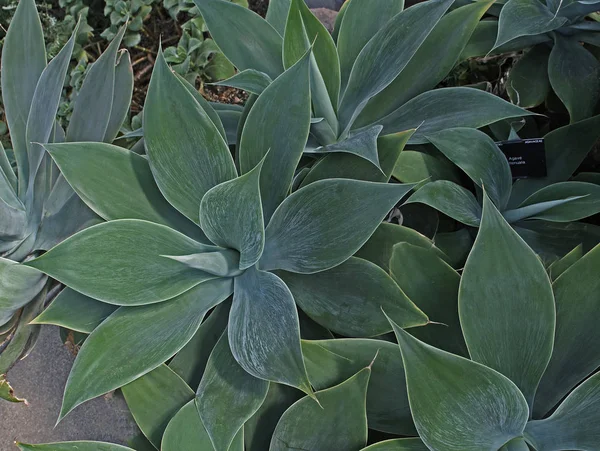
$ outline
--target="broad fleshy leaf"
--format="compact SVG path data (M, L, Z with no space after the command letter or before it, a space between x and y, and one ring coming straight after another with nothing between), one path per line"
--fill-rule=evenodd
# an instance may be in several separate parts
M444 180L438 180L427 184L420 188L407 200L405 204L414 203L421 203L429 206L462 223L474 227L478 227L481 217L481 207L472 193L456 183Z
M34 445L21 443L17 442L16 445L23 451L136 451L128 447L104 442L86 441L72 441L70 442L66 442L43 444L38 444Z
M194 392L180 377L167 366L163 364L140 378L122 387L121 389L127 403L129 410L143 433L156 448L160 450L163 434L170 420L185 404L194 399Z
M356 257L352 257L343 263L331 269L314 274L299 274L283 271L277 273L289 288L298 306L316 322L329 330L348 337L366 337L380 335L391 331L391 327L382 311L384 310L404 328L425 325L428 320L427 316L408 298L385 271L373 263Z
M329 179L315 182L295 192L284 201L274 214L266 230L266 242L264 251L259 264L264 270L279 269L300 273L313 273L334 267L348 259L366 242L389 211L414 185L402 184L389 184L343 179ZM348 216L347 211L361 211L361 216Z
M459 314L464 337L472 359L502 373L517 385L531 407L538 384L552 355L555 324L555 307L551 284L545 269L537 256L507 223L485 193L484 196L483 217L475 243L466 263L461 280L459 292Z
M432 248L443 260L447 259L443 252L436 248L431 240L414 230L404 226L391 223L381 223L366 243L357 251L355 256L368 260L376 264L389 273L391 259L394 245L401 242L407 242L416 246L422 247L427 249Z
M358 56L367 43L397 14L404 10L404 0L352 0L347 3L339 29L337 41L342 77L342 87L346 87L351 71Z
M340 384L328 389L315 393L318 402L306 396L294 404L283 414L273 434L269 451L287 451L291 449L302 449L359 450L366 445L367 437L367 419L365 404L371 370L371 366L361 370L353 376Z
M499 22L498 33L494 48L495 49L519 37L543 34L555 30L563 25L567 22L566 18L554 14L548 7L538 0L509 0L502 8L499 17Z
M373 356L378 355L372 367L371 381L367 395L367 415L369 428L393 434L415 436L416 432L411 416L404 377L404 370L401 357L396 344L386 341L370 339L340 339L314 340L303 340L302 346L310 379L317 390L322 390L342 382L373 361Z
M477 363L435 348L420 341L392 323L402 354L406 376L406 381L411 410L419 436L429 448L450 451L480 451L484 449L498 449L510 440L522 435L529 415L526 401L514 383L494 370Z
M592 451L597 447L600 436L599 418L600 394L600 374L597 373L580 385L565 399L554 413L548 419L528 422L525 432L525 436L532 445L541 450L548 451L558 451L573 449Z
M158 304L135 307L122 307L105 320L85 341L79 352L67 381L60 417L61 419L77 406L88 400L130 383L156 368L179 351L195 334L207 311L227 298L233 292L232 279L216 279L202 284L169 301ZM138 349L147 349L144 353L131 352ZM126 347L118 337L126 337Z
M265 223L267 223L275 210L288 194L297 165L302 155L308 136L310 125L309 64L310 50L303 58L287 70L262 92L252 107L244 124L240 142L239 157L241 173L246 173L252 170L265 158L261 171L261 194ZM270 127L264 127L268 123Z
M569 112L572 123L587 119L593 115L600 99L600 87L597 81L600 77L600 61L575 39L560 35L555 35L554 44L549 57L548 72L549 79L554 91L563 103Z
M129 150L108 144L87 142L81 143L48 144L44 145L77 195L95 212L105 220L128 219L140 219L172 227L191 237L207 242L201 230L166 201L155 182L147 159Z
M433 250L413 245L407 242L395 244L390 262L390 273L404 293L436 323L408 330L410 334L427 343L440 349L459 355L467 356L468 354L464 340L458 315L458 292L460 280L459 274L436 254Z
M425 137L442 130L455 127L462 127L479 128L504 119L521 117L535 114L509 103L499 97L481 90L467 87L454 87L437 89L425 92L412 99L379 121L384 127L383 134L414 128L418 129L408 142L414 144L424 144L428 142Z
M506 83L506 89L511 101L515 104L524 108L533 108L543 103L547 97L550 87L550 82L548 76L548 60L550 53L548 46L544 44L540 44L527 51L515 64L510 71Z
M280 35L283 36L285 32L285 28L289 10L290 8L291 0L272 0L269 2L268 9L266 15L266 19L269 24L275 28Z
M478 1L451 11L442 18L423 42L408 64L389 86L372 98L357 119L355 126L360 127L376 122L381 118L390 113L417 95L433 88L444 79L455 65L459 57L480 19L490 5L491 1ZM382 1L386 6L377 8L369 6L359 12L358 20L360 24L366 24L365 14L378 14L387 8L402 2L394 1ZM352 35L351 41L356 39L356 30L349 30ZM372 6L372 1L362 1Z
M215 346L211 354L197 392L195 403L202 422L216 451L227 451L239 430L244 424L258 409L264 401L269 387L269 382L255 377L246 372L236 361L231 351L228 339L227 332L225 332Z
M575 172L590 150L600 135L600 114L592 118L559 128L547 134L544 138L546 157L547 176L542 178L518 179L513 186L509 207L516 207L528 197L545 186L558 182L564 182Z
M597 275L600 262L600 246L596 246L594 249L574 263L556 279L553 285L556 307L556 328L553 353L537 391L533 411L535 418L541 418L581 381L600 366L600 361L595 350L600 343L600 332L594 320L595 312L600 301L600 282Z
M383 127L379 125L376 125L367 129L357 132L346 139L329 145L319 147L313 150L307 151L307 153L334 153L339 152L352 154L362 158L370 162L382 171L378 157L377 146L378 137Z
M447 180L459 184L461 183L459 170L454 165L444 158L420 152L412 151L402 151L399 157L393 172L393 176L400 181L406 183L417 183L427 179L432 182L439 180Z
M130 108L134 85L134 76L129 51L123 50L118 58L117 64L115 70L115 80L110 118L108 124L105 135L102 141L110 143L115 139L123 123L126 118Z
M582 258L584 253L582 244L580 244L571 251L563 257L558 260L554 262L549 266L547 270L550 277L553 282L563 273L568 269L575 263ZM555 298L556 301L556 295Z
M1 84L2 98L18 170L18 194L23 200L29 177L29 165L27 152L26 127L33 97L39 79L46 65L46 55L43 31L34 0L21 0L18 5L11 22L3 44L1 67Z
M74 104L71 119L66 131L66 140L71 142L92 141L102 142L105 138L110 120L115 90L117 53L128 25L123 25L104 52L91 66L80 89L77 93Z
M512 178L510 167L506 158L489 136L477 130L470 128L454 128L427 135L427 139L433 144L448 158L459 167L480 187L484 187L492 201L502 210L507 204L511 194Z
M427 451L430 449L418 438L403 438L401 439L392 439L383 441L372 445L365 448L360 451Z
M98 301L67 287L63 290L43 312L30 323L33 324L49 324L58 325L75 331L89 334L119 307Z
M246 69L225 80L213 83L214 85L221 86L229 86L244 90L254 94L259 95L269 86L272 81L268 75L262 72L252 69Z
M265 73L274 79L283 71L282 56L282 39L278 32L266 21L252 11L233 2L220 0L195 0L196 5L200 11L212 37L228 59L241 71L248 69L254 69Z
M263 212L261 202L260 183L261 169L267 155L258 165L249 172L235 179L218 185L207 192L202 199L200 206L200 223L204 232L211 241L217 245L239 251L239 269L243 270L255 264L259 259L263 251L265 236Z
M211 352L227 326L231 302L227 301L220 304L212 311L207 319L202 323L194 336L177 354L169 363L169 367L174 371L181 376L192 389L196 390L199 384L203 374Z
M182 255L213 250L214 247L201 244L168 227L142 220L118 220L104 223L84 230L74 235L37 259L27 262L26 265L40 270L80 292L95 299L118 305L140 305L164 301L185 292L196 285L215 276L165 257L165 255ZM98 258L102 258L103 264L98 266Z
M341 130L346 131L350 128L358 115L372 97L380 92L393 81L409 62L425 39L451 5L453 0L435 0L418 4L396 15L390 20L370 39L357 56L348 79L347 86L340 101L339 114ZM406 127L395 131L405 130L412 127ZM404 45L397 45L400 41Z
M0 257L0 326L6 323L13 315L17 310L25 305L35 297L42 290L48 278L38 270L21 265L15 261Z
M531 207L545 203L550 203L554 201L568 201L530 216L533 219L541 219L549 221L562 222L569 222L574 221L588 217L600 212L600 186L595 184L583 182L564 182L553 184L545 187L528 197L518 208Z
M217 249L212 251L180 256L164 255L164 257L177 261L192 268L199 270L218 277L233 277L238 275L242 272L239 268L240 264L240 255L236 250L230 249Z
M161 51L158 56L152 75L144 110L144 137L145 145L154 177L159 188L167 200L182 213L194 222L198 223L198 209L203 195L210 189L218 184L236 177L236 170L230 151L223 137L207 113L179 79L170 70ZM237 7L237 5L219 0L212 0L204 3L221 3Z
M377 158L379 162L379 168L365 159L355 155L344 153L333 153L320 158L312 167L302 182L301 187L305 186L315 181L330 178L347 178L377 182L388 182L390 179L399 159L403 153L404 146L415 130L408 130L403 132L382 136L377 139Z
M308 394L312 394L312 389L308 380L300 346L300 334L297 310L291 293L283 281L274 274L258 270L253 266L235 279L235 292L229 319L228 334L231 350L235 358L242 368L255 377L274 382L283 383L300 389Z

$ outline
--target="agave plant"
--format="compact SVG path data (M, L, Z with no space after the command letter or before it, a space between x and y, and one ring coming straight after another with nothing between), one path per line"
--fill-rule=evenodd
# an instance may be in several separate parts
M596 349L600 336L592 319L599 301L597 272L600 261L600 245L583 256L580 248L561 261L560 270L556 267L551 281L537 256L510 226L489 197L484 195L483 214L475 243L461 277L425 250L406 243L396 245L391 261L392 273L403 289L413 293L420 283L412 277L428 264L437 288L429 288L429 295L437 289L438 298L421 295L434 314L446 318L449 327L440 327L425 334L430 325L412 335L394 326L404 365L409 403L417 432L429 450L522 450L533 449L541 451L594 450L598 448L600 404L599 376L595 372L600 363ZM449 352L448 343L462 344L454 348L460 352ZM408 260L416 262L416 268L406 270Z
M144 137L148 159L128 150L104 143L68 143L43 145L81 199L106 222L81 231L25 265L42 271L69 286L34 323L55 323L90 334L79 351L66 387L60 419L85 401L121 387L141 430L157 448L181 450L183 445L164 444L163 434L167 420L184 404L194 401L178 421L201 421L204 427L191 429L190 449L201 449L199 439L225 450L242 440L242 427L262 406L271 390L285 393L292 386L292 399L302 392L326 403L314 390L301 345L298 307L302 312L303 323L329 338L332 331L344 336L369 337L389 333L392 329L380 307L405 328L426 324L429 318L406 297L385 271L370 261L354 256L396 204L415 184L382 183L340 178L316 181L289 194L310 128L310 50L259 94L245 121L238 153L240 170L236 169L219 116L191 85L170 70L161 52L154 67L144 112ZM164 386L165 379L182 394L160 393L166 403L152 410L146 407L157 400L143 388ZM378 350L372 346L361 353L369 357L360 367L368 366ZM318 389L338 375L334 372L313 382ZM157 427L154 412L164 417ZM269 118L278 119L275 128ZM78 293L88 296L84 303Z
M599 135L600 115L586 120L554 130L545 136L545 153L547 172L546 177L519 179L513 184L510 167L506 157L490 137L481 131L464 128L447 129L427 136L428 140L449 160L462 170L471 180L476 188L477 196L460 184L460 178L450 171L445 170L444 162L434 155L411 152L402 155L398 163L406 165L397 169L396 175L400 180L411 181L415 177L432 176L433 180L423 186L408 199L407 203L420 203L430 206L461 223L471 227L479 227L482 213L481 188L485 187L489 196L505 218L526 241L549 263L563 256L578 244L584 243L587 251L600 242L600 236L593 225L574 222L600 212L600 186L591 182L569 180L594 144ZM552 240L541 237L536 231L553 230L556 238ZM418 162L429 167L425 172L414 169Z
M0 299L0 374L4 374L16 361L27 354L35 342L40 328L27 325L42 310L48 295L53 296L60 287L40 272L18 263L34 258L72 234L101 220L76 195L42 147L40 143L93 140L109 142L116 136L129 108L133 82L129 57L126 52L117 58L122 34L115 39L90 70L75 103L74 112L66 132L55 122L64 82L78 29L56 57L47 64L42 28L33 0L22 0L19 4L6 36L2 54L2 93L12 144L12 150L0 149ZM16 172L9 161L9 154L16 160Z
M349 0L339 14L335 33L331 36L302 0L275 0L270 2L266 20L239 5L224 0L203 0L196 3L215 42L240 72L230 79L219 83L244 89L254 94L245 108L249 110L258 94L286 69L290 67L312 44L311 69L311 88L312 120L309 139L305 146L305 170L298 180L298 185L330 177L347 177L378 181L391 174L395 161L389 159L381 141L377 139L410 129L419 128L410 138L409 143L422 143L426 134L452 127L479 127L505 119L529 114L486 92L469 88L450 88L431 91L455 65L481 17L490 6L492 2L480 2L453 10L445 15L453 0L432 0L404 10L402 0L383 1L374 6L370 0ZM270 118L277 128L277 118ZM241 116L242 124L247 113Z
M482 21L472 36L472 41L467 47L467 57L524 50L524 54L510 71L506 84L506 89L513 103L529 109L544 103L550 92L554 92L567 109L572 123L591 117L596 113L600 94L600 64L594 53L600 44L600 23L587 17L591 13L600 10L600 2L595 0L551 1L541 2L537 0L510 0L487 11L498 18Z

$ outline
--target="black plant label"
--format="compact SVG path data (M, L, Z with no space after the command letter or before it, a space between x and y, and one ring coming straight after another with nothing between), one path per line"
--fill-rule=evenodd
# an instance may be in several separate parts
M534 178L545 177L547 174L545 150L543 137L534 139L513 140L496 143L507 159L510 167L513 178Z

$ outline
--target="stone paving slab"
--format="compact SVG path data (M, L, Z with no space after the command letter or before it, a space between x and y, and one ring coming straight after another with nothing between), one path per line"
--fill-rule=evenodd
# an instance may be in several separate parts
M54 428L60 409L63 391L74 357L61 342L57 326L43 326L37 345L28 357L16 365L8 374L8 378L17 396L28 400L29 405L8 403L0 399L0 451L15 451L14 440L26 443L40 443L73 440L94 440L125 444L133 436L139 432L129 412L122 396L118 395L97 398L78 407Z

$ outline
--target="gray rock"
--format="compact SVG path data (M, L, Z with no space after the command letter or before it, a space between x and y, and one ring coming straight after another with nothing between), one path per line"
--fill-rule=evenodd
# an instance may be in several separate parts
M54 428L61 406L63 391L74 357L61 343L57 327L44 326L37 344L30 356L19 362L8 374L8 378L17 396L27 399L29 405L8 403L0 399L0 420L2 431L0 435L0 451L15 451L14 440L26 443L42 443L75 440L96 440L124 444L139 431L128 410L124 399L118 394L97 398L78 407Z
M325 8L334 10L338 11L343 4L345 0L305 0L306 4L311 8Z
M326 29L331 33L334 29L335 22L338 12L334 10L326 8L312 8L311 10L314 15L323 23Z

